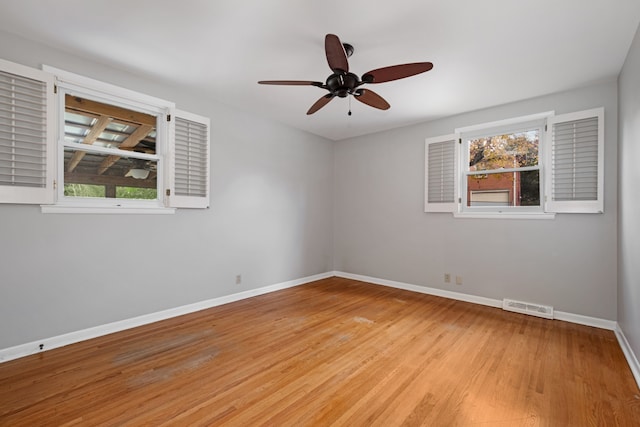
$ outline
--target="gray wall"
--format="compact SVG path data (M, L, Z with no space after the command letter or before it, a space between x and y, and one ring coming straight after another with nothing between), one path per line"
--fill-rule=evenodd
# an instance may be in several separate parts
M615 80L568 92L551 95L340 142L335 145L335 237L334 266L336 270L497 299L510 298L553 305L556 310L611 320L616 320L617 240L616 236L617 206L617 86ZM424 213L424 138L453 133L454 128L552 110L559 114L600 106L605 107L605 214L558 214L554 220L520 220L456 219L450 214ZM462 276L464 285L444 284L444 272Z
M38 68L43 63L175 102L178 108L211 117L212 191L211 208L207 210L180 210L174 215L98 215L42 214L39 206L0 205L0 349L32 341L182 305L325 272L332 270L333 142L228 108L187 89L133 75L0 32L0 58ZM235 274L242 274L243 284L235 285Z
M619 122L620 128L619 165L619 218L618 307L618 322L635 354L640 356L640 189L640 80L640 27L639 27L619 79Z
M618 304L625 333L640 354L639 292L637 278L638 227L631 214L639 209L633 197L620 204L620 264L617 270L617 121L618 96L616 81L596 83L592 86L336 143L231 109L186 88L131 74L0 32L0 58L36 67L43 63L176 102L179 108L212 118L212 207L207 210L180 210L174 216L42 214L37 206L0 205L0 349L122 319L328 271L332 269L499 299L506 297L554 305L557 310L615 320ZM455 219L449 214L424 214L424 138L452 132L457 127L551 110L562 113L605 106L605 213L601 215L562 214L554 220L501 220ZM637 152L639 102L629 94L638 92L638 39L620 80L622 149L622 162ZM629 162L620 172L622 191L633 195L638 170ZM464 285L444 285L442 275L446 272L463 277ZM234 285L235 274L243 275L243 285ZM618 291L616 287L618 270L621 276Z

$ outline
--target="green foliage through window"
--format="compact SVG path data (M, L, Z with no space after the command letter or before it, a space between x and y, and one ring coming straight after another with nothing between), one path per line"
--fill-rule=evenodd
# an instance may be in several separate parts
M64 184L64 195L68 197L97 198L106 198L107 196L106 186L102 185L82 184ZM115 197L123 199L153 200L157 198L157 188L124 187L118 186L115 189Z
M147 188L125 187L116 187L116 198L135 199L143 199L148 200L157 198L157 189L153 188Z
M539 130L530 130L530 131L501 135L497 135L475 139L469 141L469 170L494 170L504 168L517 168L538 165Z
M100 185L80 184L64 184L64 195L68 197L82 197L105 198L106 196L106 190L105 186Z

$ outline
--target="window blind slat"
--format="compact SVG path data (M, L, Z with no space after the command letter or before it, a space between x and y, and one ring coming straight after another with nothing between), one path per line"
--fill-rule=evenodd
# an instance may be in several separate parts
M19 75L7 72L3 72L0 76L0 90L4 90L11 91L16 90L33 93L41 93L39 87L35 87L30 83L31 79Z
M10 113L12 113L18 109L21 113L19 118L25 118L32 117L38 120L46 115L44 111L37 104L33 107L27 106L23 104L17 104L14 102L12 103L1 100L4 98L0 97L0 113L7 113L2 115L2 117L11 117Z
M42 123L33 123L30 125L35 127L34 128L19 126L13 125L15 126L0 125L0 133L4 138L8 138L12 139L17 136L29 136L42 138L47 133L42 131L39 127Z
M19 150L31 151L35 151L42 152L43 148L41 144L38 139L32 138L29 139L25 138L17 138L13 140L8 140L0 138L0 151Z

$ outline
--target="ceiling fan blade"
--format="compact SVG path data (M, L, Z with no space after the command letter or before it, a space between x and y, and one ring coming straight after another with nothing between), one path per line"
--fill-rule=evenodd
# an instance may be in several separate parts
M324 85L320 82L308 81L286 80L264 80L262 81L258 81L259 84L272 85L285 85L304 86L309 85L321 87Z
M339 71L348 72L349 68L347 57L344 47L339 38L333 34L327 34L325 38L325 48L327 60L330 68L335 72Z
M430 62L421 62L419 63L412 63L385 67L373 70L366 73L362 76L362 81L366 83L381 83L391 81L408 77L428 71L433 68L433 64Z
M356 100L375 108L383 110L386 110L390 108L390 104L386 100L376 93L370 90L366 89L359 89L354 96Z
M305 114L310 115L314 113L323 107L328 103L334 98L334 94L327 94L315 102Z

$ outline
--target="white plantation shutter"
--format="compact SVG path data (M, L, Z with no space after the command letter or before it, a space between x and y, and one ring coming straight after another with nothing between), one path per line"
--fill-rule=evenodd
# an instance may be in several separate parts
M170 207L203 208L209 207L209 163L210 141L209 133L210 119L181 111L175 111L174 132L170 178L171 182L169 186L170 192L168 199Z
M55 136L53 89L53 76L47 73L2 60L0 60L0 203L24 203L47 204L53 202L53 148Z
M425 212L457 212L458 184L457 168L458 156L458 133L449 135L427 139L425 145Z
M552 212L603 213L603 155L604 149L603 108L591 110L556 116L548 119L547 138L551 145L548 154L549 159L550 177L547 181L547 196L546 210Z

